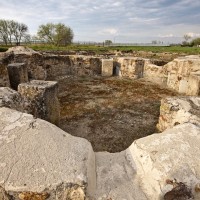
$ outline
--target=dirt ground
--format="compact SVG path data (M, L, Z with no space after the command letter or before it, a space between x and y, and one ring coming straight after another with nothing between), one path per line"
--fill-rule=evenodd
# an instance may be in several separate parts
M151 134L156 132L156 125L158 121L159 113L160 101L163 97L176 95L176 93L140 79L141 80L121 79L117 77L108 78L98 77L91 78L87 77L63 77L63 79L59 80L59 96L61 107L61 128L72 135L85 138L91 142L93 147L94 151L99 152L97 151L120 152L130 146L134 140Z

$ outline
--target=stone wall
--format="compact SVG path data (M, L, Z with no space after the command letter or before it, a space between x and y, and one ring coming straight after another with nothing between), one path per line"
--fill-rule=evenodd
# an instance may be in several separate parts
M143 76L144 71L145 59L134 57L117 57L119 58L115 58L115 66L113 67L119 67L120 71L120 76L124 77L135 78L135 79L142 78Z
M165 87L167 86L167 75L165 74L162 66L158 66L150 63L146 63L146 64L144 68L144 73L143 77L154 83L156 83Z
M174 90L182 94L191 95L199 95L200 91L200 56L188 56L184 57L178 58L162 66L157 66L165 63L154 60L135 57L114 57L113 62L113 71L110 67L109 75L115 75L123 77L134 78L134 79L143 78ZM103 75L102 72L103 66L101 57L74 55L65 55L41 54L32 50L22 50L15 51L8 51L0 61L0 68L1 72L0 77L0 83L3 87L9 85L6 68L9 63L25 63L28 69L28 75L29 79L44 80L56 80L60 76L90 76Z
M191 95L200 95L200 56L188 56L184 57L181 57L176 59L171 62L170 62L164 66L164 70L165 70L168 76L167 85L167 87L172 89L182 94Z
M54 80L59 76L65 76L69 75L78 76L91 76L100 75L101 73L101 67L102 63L100 58L95 57L91 56L72 55L70 56L64 55L42 54L35 52L31 52L26 53L26 51L21 51L16 53L11 51L12 52L8 51L10 52L5 54L6 55L11 54L12 56L7 64L12 63L25 63L28 69L28 73L29 79L42 80Z
M158 127L159 131L163 131L168 128L171 128L177 125L187 123L191 123L199 126L200 128L200 97L169 97L161 100L160 113L159 122L157 126Z

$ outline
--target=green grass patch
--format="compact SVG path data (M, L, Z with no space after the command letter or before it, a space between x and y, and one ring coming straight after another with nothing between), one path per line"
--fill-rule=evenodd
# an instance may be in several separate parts
M196 47L192 47L172 46L112 46L105 46L85 45L71 45L63 47L53 46L55 45L40 44L42 45L29 45L27 46L37 51L63 51L67 52L72 51L84 51L96 53L96 54L107 53L115 51L129 52L140 51L150 52L150 51L154 53L160 53L164 52L175 53L182 54L180 53L189 54L200 54L200 48ZM0 46L0 52L2 52L6 51L9 47L5 46Z
M8 47L0 46L0 52L4 52L8 50Z
M58 47L50 45L30 45L29 47L33 48L34 50L41 51L90 51L98 54L101 53L106 53L114 51L125 51L123 52L132 51L144 51L148 52L150 51L154 53L160 53L164 52L175 53L196 54L200 54L200 48L196 47L192 47L172 46L159 46L161 47L155 46L116 46L114 47L110 46L102 47L104 46L85 45L72 45L64 47Z

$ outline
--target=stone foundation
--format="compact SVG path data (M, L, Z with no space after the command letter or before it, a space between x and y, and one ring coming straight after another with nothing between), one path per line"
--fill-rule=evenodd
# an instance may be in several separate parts
M18 86L18 91L22 97L23 99L23 107L25 112L32 114L36 117L39 118L43 119L57 125L59 124L59 118L60 114L59 101L57 97L58 93L58 87L57 82L47 81L42 81L34 80L28 83L23 83Z
M166 63L155 60L147 59L136 57L115 57L113 59L104 59L104 57L100 57L77 55L56 55L43 53L42 54L29 49L18 48L17 50L13 49L7 52L2 59L4 64L0 64L0 69L4 75L0 78L0 85L5 86L9 84L5 69L5 63L25 63L28 68L28 76L30 80L34 79L39 80L55 80L59 77L68 76L94 76L101 75L110 76L115 75L123 77L134 78L134 79L143 78L160 85L174 90L182 94L189 95L199 95L200 91L200 56L187 56L178 58L164 65Z

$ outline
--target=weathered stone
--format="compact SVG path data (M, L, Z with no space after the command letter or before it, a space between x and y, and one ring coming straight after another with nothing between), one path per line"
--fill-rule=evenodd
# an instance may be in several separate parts
M146 196L142 190L139 185L139 180L137 177L136 170L132 164L132 158L128 157L127 156L126 151L125 151L118 153L114 153L102 152L96 153L96 165L97 183L97 187L95 197L94 199L101 200L109 200L107 199L120 200L124 199L131 200L147 200Z
M188 95L199 95L199 91L200 83L199 85L200 79L200 56L184 56L186 57L182 57L175 59L171 62L170 62L163 67L164 71L168 74L167 87L168 87L175 90L180 93ZM191 92L191 88L193 88L192 90Z
M131 155L133 159L133 164L135 165L138 178L140 181L140 186L143 191L148 199L162 199L165 194L173 189L173 186L168 183L168 180L180 182L184 183L191 191L195 198L193 199L200 199L200 194L195 191L196 184L200 183L200 128L190 123L186 123L167 130L160 134L154 134L150 136L136 140L127 150L128 155Z
M187 123L189 122L194 124L200 126L200 97L170 97L161 100L160 112L159 123L157 124L157 128L161 131L163 131L168 128L171 128L179 124Z
M22 99L20 95L17 91L10 89L12 88L4 87L0 87L0 107L6 107L14 109L19 111L23 111L23 106L22 106L23 104Z
M0 108L0 172L0 186L4 188L7 193L16 199L20 198L22 199L27 196L40 197L44 200L48 195L50 200L59 200L63 198L57 198L58 195L69 197L69 199L74 200L78 198L83 199L87 195L93 195L96 186L95 173L95 157L90 143L84 139L71 136L55 126L47 122L40 119L35 119L30 115L6 108Z
M11 200L11 198L4 189L0 186L0 200Z
M13 58L8 62L13 63L26 63L26 64L28 68L28 73L29 79L44 80L54 80L57 78L55 77L72 75L75 76L91 76L100 75L101 73L101 63L102 65L101 59L93 56L89 56L73 55L70 56L66 55L62 55L44 54L46 53L41 54L37 52L33 51L34 52L19 51L11 50L8 52L12 52Z
M138 79L138 78L142 78L143 76L144 71L145 59L134 57L120 57L115 59L118 64L120 69L120 75L123 77L128 77Z
M7 50L6 53L10 53L21 54L32 54L37 52L32 49L28 47L24 46L14 46L16 47L12 47Z
M10 85L12 89L17 90L19 84L22 83L28 82L28 75L27 66L23 63L11 63L13 64L9 64L7 68L8 70L9 77L10 83Z
M144 78L149 80L150 81L158 84L164 86L166 86L167 82L167 77L163 71L163 67L155 65L150 63L146 63L145 65L144 72Z
M23 99L23 103L24 110L28 113L32 114L36 117L47 120L48 121L54 124L59 125L59 118L60 114L59 101L57 97L58 89L58 87L57 82L49 81L42 81L34 80L32 81L27 83L23 83L19 85L18 90L21 95Z
M200 96L200 74L197 75L193 74L195 75L190 75L189 77L188 84L188 88L186 94L188 95L192 95L196 96L194 95Z
M108 76L108 77L113 75L113 59L102 59L102 66L101 75L104 76Z

